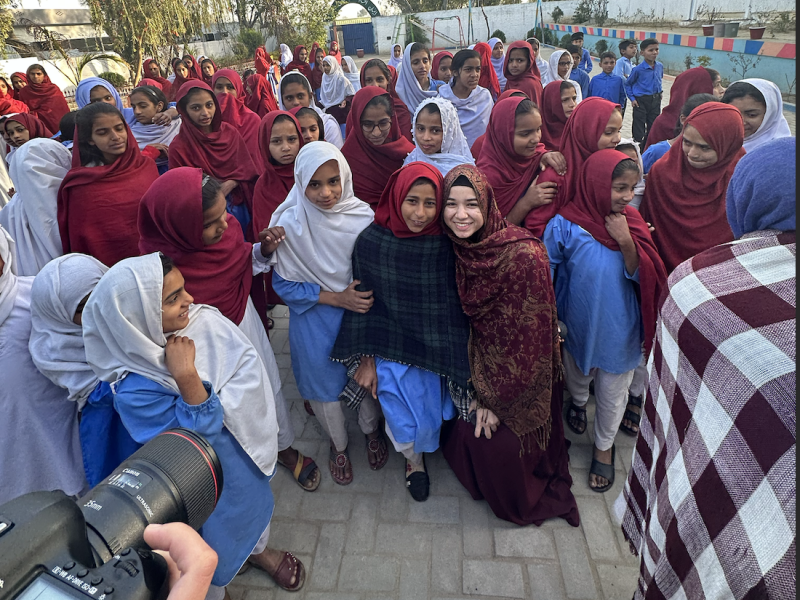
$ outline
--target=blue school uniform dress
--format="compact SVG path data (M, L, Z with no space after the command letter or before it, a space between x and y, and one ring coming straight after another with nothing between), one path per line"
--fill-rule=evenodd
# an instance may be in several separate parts
M582 98L588 97L590 81L589 77L585 71L578 69L572 69L569 79L574 81L578 83L581 89Z
M643 168L644 174L647 174L655 162L667 153L671 146L668 140L664 140L648 147L642 155Z
M616 75L602 72L593 77L589 83L588 90L588 96L595 96L603 98L616 104L620 104L624 111L627 103L626 93L623 79Z
M558 316L568 326L568 335L564 345L581 371L587 376L593 367L610 373L621 374L633 370L639 365L642 355L643 328L636 286L639 280L639 269L631 276L627 273L622 253L608 248L599 242L587 231L558 214L548 223L543 239L548 253L555 286Z
M219 456L224 475L223 491L214 511L199 531L203 538L218 554L218 565L211 583L216 586L225 586L232 580L253 550L270 522L274 507L274 500L270 486L271 477L264 474L223 424L223 408L219 397L208 381L203 383L210 397L197 406L186 404L178 393L138 374L130 373L114 385L114 406L131 436L139 443L145 443L160 433L171 428L184 427L193 430L206 438Z
M582 49L581 59L577 67L581 70L588 74L593 70L593 65L590 53L587 48Z
M662 93L662 83L664 70L663 64L657 61L651 66L645 61L643 61L634 67L625 82L625 86L627 95L632 101L639 97Z
M612 74L620 77L624 80L628 78L633 68L633 66L629 58L625 57L622 57L617 60Z

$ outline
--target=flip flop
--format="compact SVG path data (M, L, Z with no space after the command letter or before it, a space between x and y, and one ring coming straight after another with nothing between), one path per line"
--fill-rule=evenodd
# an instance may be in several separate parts
M592 491L600 493L605 492L613 486L615 479L615 471L614 467L615 459L615 445L612 445L612 453L611 464L608 464L598 461L593 457L589 473L604 478L608 481L608 484L602 487L593 487L589 486Z

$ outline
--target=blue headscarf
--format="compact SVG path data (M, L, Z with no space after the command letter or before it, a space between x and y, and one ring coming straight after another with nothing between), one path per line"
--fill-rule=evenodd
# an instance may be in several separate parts
M90 77L80 81L76 89L75 100L80 109L90 104L90 96L91 90L98 86L102 86L111 93L115 100L115 104L118 110L123 111L123 104L120 95L111 83L104 79L97 77Z
M747 153L736 166L727 191L727 218L736 239L747 233L769 229L784 231L796 231L796 179L795 175L796 163L796 137L783 137L766 143Z

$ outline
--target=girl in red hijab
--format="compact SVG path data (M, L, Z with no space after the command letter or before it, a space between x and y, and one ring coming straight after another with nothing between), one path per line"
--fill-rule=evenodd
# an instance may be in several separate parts
M442 81L449 84L451 76L450 65L452 64L453 54L448 51L441 51L433 56L431 71L431 77L436 80ZM442 65L442 61L446 61L444 65Z
M217 97L222 113L222 122L229 123L237 130L245 142L255 165L259 173L263 168L261 154L258 143L258 132L261 119L257 114L245 106L245 99L244 86L238 73L230 69L223 69L216 72L212 79L212 88Z
M173 69L175 74L175 78L171 84L170 92L168 96L167 96L170 102L176 101L176 97L181 87L187 82L197 80L198 78L193 77L186 63L182 60L175 60L173 63Z
M164 94L168 97L170 97L172 85L169 80L163 77L159 66L157 62L154 58L149 58L143 62L143 71L144 77L159 83ZM147 85L141 82L140 81L140 85Z
M334 57L340 65L343 57L342 56L339 47L338 41L332 40L329 45L328 55Z
M199 66L196 59L190 54L183 54L182 61L186 66L190 74L190 78L195 79L202 80L202 74Z
M4 85L0 85L0 116L15 113L25 113L29 112L28 106L22 101L15 99L13 88L8 85L4 78L0 78L0 79Z
M308 53L306 47L302 45L299 45L295 47L293 54L293 59L286 67L283 71L282 75L296 69L301 73L310 81L313 76L312 73L311 68L307 61L308 57Z
M19 72L15 72L11 74L10 79L12 87L15 93L15 98L20 99L19 95L19 91L28 84L28 80L25 73Z
M62 117L70 111L68 104L60 88L52 83L44 68L39 64L34 64L28 67L26 74L28 84L19 91L19 99L27 105L33 115L39 118L50 131L59 131L59 124Z
M248 108L262 118L271 111L275 111L279 109L277 100L275 97L273 89L266 77L257 73L247 77L246 83L249 90L245 102Z
M482 147L486 137L485 133L476 139L471 148L471 153L474 159L477 161L480 155ZM530 99L525 93L520 90L509 90L504 92L499 96L495 105L506 98L517 96L521 98L526 98ZM544 123L542 127L544 128Z
M504 68L503 72L507 80L504 91L515 89L523 90L538 107L542 107L542 100L543 90L539 70L537 66L533 49L528 41L517 41L510 44L506 50Z
M541 108L543 116L542 141L548 149L555 151L561 147L563 131L569 117L577 105L577 92L574 86L568 81L560 81L545 87L543 95Z
M212 59L208 58L204 58L200 64L202 79L204 82L213 88L213 78L218 69L217 65L215 63Z
M647 185L641 207L643 217L654 225L653 238L667 268L670 273L683 261L710 248L734 240L726 215L726 191L735 166L743 155L744 128L740 113L736 115L736 109L728 105L712 102L697 107L684 122L683 131L667 153L655 163L648 174Z
M487 89L491 92L493 100L496 102L501 93L500 85L491 60L492 56L492 50L487 43L482 42L475 44L473 49L479 53L481 70L480 77L478 85Z
M322 84L322 78L324 73L323 66L323 60L326 56L325 51L316 41L312 46L309 57L309 62L311 65L311 77L309 81L315 94L317 100L319 100L318 91Z
M350 164L357 167L353 173L353 185L355 195L375 209L386 186L393 173L403 166L404 159L414 149L414 145L400 134L399 126L394 114L392 100L387 90L374 86L369 86L358 91L353 99L352 109L348 117L347 124L348 136L341 151Z
M123 259L139 255L137 217L140 200L150 186L159 177L154 159L143 155L121 113L113 106L99 101L86 106L77 113L75 145L71 170L67 172L58 193L58 223L64 254L78 252L93 256L106 265L111 266Z
M364 63L360 71L360 81L362 88L373 86L378 87L389 92L392 100L393 111L398 123L401 135L413 144L412 127L412 115L405 104L394 91L393 82L396 77L396 72L392 67L388 67L381 59L372 59Z
M4 125L10 143L13 147L18 148L32 139L39 138L51 138L53 134L48 130L42 121L30 114L26 113L20 113L9 116Z
M269 68L272 64L272 59L266 51L264 47L259 47L255 49L254 62L255 68L257 73L267 78Z

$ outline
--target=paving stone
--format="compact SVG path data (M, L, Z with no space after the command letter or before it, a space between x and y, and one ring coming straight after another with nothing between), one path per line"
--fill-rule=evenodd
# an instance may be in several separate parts
M361 600L361 596L356 594L323 592L309 592L306 596L306 600Z
M408 519L409 509L409 504L414 501L406 489L403 474L396 462L398 460L396 456L391 456L383 470L387 471L384 479L379 511L379 518L381 522L395 522L406 523ZM394 462L397 468L392 468Z
M378 524L375 552L379 554L388 554L411 557L428 558L431 552L431 546L432 528L419 524L407 524Z
M246 600L273 600L275 597L272 590L262 589L256 589L247 591L246 595L238 597ZM235 597L231 594L234 600L240 600Z
M376 523L379 500L378 495L365 495L355 497L349 527L345 548L347 554L362 554L374 552L376 531Z
M455 524L459 523L459 498L448 496L437 497L431 496L424 502L414 502L409 505L409 521L420 523L445 524Z
M470 595L495 596L506 598L525 598L525 593L522 569L519 564L506 562L485 560L465 560L463 564L463 593Z
M566 595L563 584L561 571L558 564L531 564L527 565L529 584L531 592L531 600L566 600Z
M613 565L604 565L598 564L596 567L601 584L605 600L630 600L634 593L637 587L639 571L638 568Z
M342 560L341 574L339 580L339 590L346 591L384 592L394 591L397 587L400 571L400 565L398 559L384 557L368 556L346 555ZM370 599L374 597L370 592Z
M285 520L273 519L270 526L269 547L277 549L288 550L295 554L313 554L315 551L320 530L319 525L297 520Z
M400 591L399 600L419 600L422 598L427 598L429 593L430 567L430 561L424 560L416 560L405 558L401 560Z
M345 524L335 523L327 523L322 526L315 556L313 570L310 574L310 580L305 584L314 590L336 590L337 579L344 546L347 528Z
M498 529L494 530L495 554L499 557L511 557L556 559L557 557L551 531L542 530L533 526L515 529Z
M461 583L461 565L463 552L460 528L450 527L443 527L433 531L432 538L432 567L431 584L434 591L442 593L460 593L462 588Z
M463 539L464 555L470 557L492 557L492 532L489 526L488 505L484 502L477 502L469 498L462 498L460 502L463 531Z
M298 516L300 506L304 496L310 493L300 488L286 469L280 468L276 468L276 472L271 481L271 488L275 497L275 506L273 514L273 518L294 518Z
M326 493L318 490L312 493L304 492L301 507L301 516L306 519L313 520L336 521L346 521L349 519L352 506L352 498L346 495L331 493Z
M570 530L558 530L554 532L554 536L567 597L573 600L594 600L597 596L597 592L585 547L585 542L583 534L580 530L574 528Z
M585 536L591 556L595 560L614 561L619 559L619 554L606 504L602 498L579 497L576 498L581 518L581 527Z
M231 585L227 586L227 591L231 597L231 600L244 600L245 595L248 591L247 588L242 587L238 586Z

